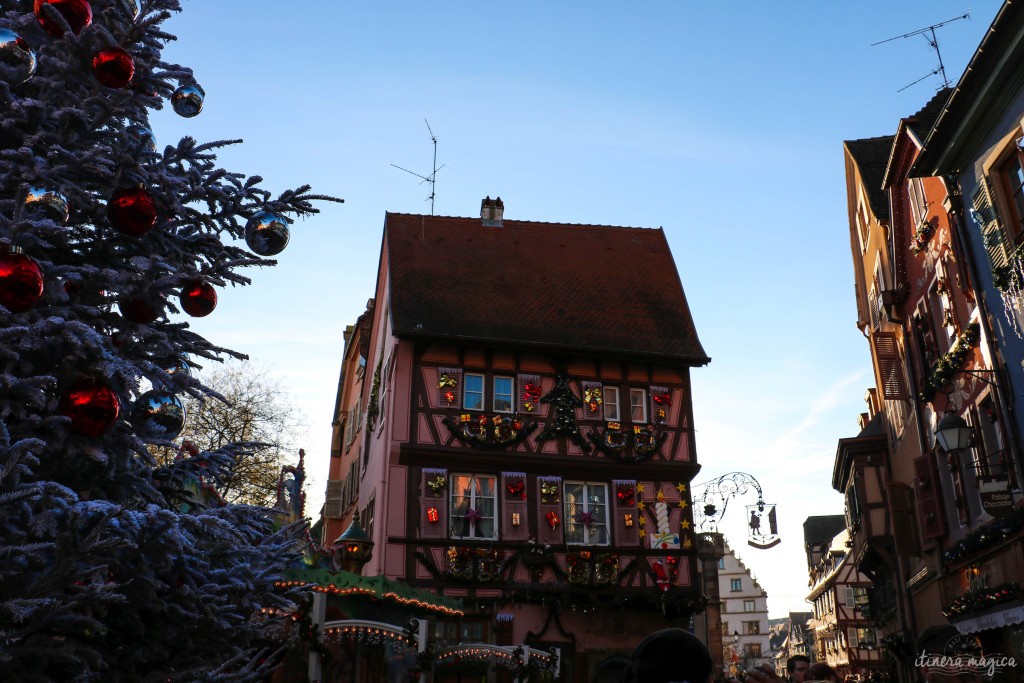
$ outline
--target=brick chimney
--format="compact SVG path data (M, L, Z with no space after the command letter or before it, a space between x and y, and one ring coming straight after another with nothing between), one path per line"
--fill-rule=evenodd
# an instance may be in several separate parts
M493 200L488 195L481 203L481 218L483 226L494 227L502 227L503 223L503 212L504 206L500 196Z

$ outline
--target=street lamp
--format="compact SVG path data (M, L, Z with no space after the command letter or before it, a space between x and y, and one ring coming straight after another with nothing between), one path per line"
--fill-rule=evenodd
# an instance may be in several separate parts
M360 523L358 510L355 510L351 524L334 543L335 557L344 570L356 574L361 574L362 569L371 557L373 548L375 544L362 527Z
M949 411L940 421L935 431L936 440L940 447L948 454L956 453L969 447L973 435L973 431L963 418L953 411Z

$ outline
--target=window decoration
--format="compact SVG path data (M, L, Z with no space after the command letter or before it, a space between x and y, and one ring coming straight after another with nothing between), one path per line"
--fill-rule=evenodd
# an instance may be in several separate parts
M578 585L601 586L616 585L619 580L619 565L620 559L618 553L609 553L595 554L585 551L567 553L567 578L569 582Z
M516 526L516 527L520 526L521 522L521 513L515 512L517 513L512 513L511 520L512 526Z
M942 608L942 613L950 619L986 609L996 605L1012 601L1017 602L1021 597L1020 587L1015 583L1011 582L992 587L979 587L960 596Z
M379 398L382 368L383 364L383 347L374 373L366 414L366 420L368 432L373 430L379 413Z
M650 389L651 397L651 414L652 422L659 425L663 425L667 422L668 412L672 404L672 394L667 388L663 387L652 386Z
M447 470L441 469L423 469L423 476L429 495L436 497L441 497L448 484L447 479Z
M650 425L646 426L634 425L633 446L638 458L641 456L649 456L658 450L667 438L667 433L664 433L659 436L656 432L654 427Z
M557 528L560 522L559 517L557 513L553 511L549 511L545 516L546 519L551 529L553 530Z
M513 480L507 480L505 485L507 494L510 498L521 500L525 498L525 482L521 479L515 479Z
M591 419L600 419L603 415L604 392L601 384L593 382L582 382L583 394L584 418Z
M532 412L537 411L542 392L542 387L540 377L536 375L519 375L520 397L520 411L525 412Z
M438 378L439 405L443 407L460 406L460 382L462 370L458 368L437 368Z
M580 398L574 394L568 383L568 377L563 374L559 374L556 379L555 387L547 394L541 398L541 402L552 403L554 407L554 418L537 437L537 441L544 441L551 440L561 435L565 435L585 452L590 451L590 446L580 432L576 419L575 409L583 406Z
M486 548L450 547L446 550L445 561L441 569L442 575L447 578L471 582L489 583L499 581L508 562L505 552Z
M496 498L496 480L495 476L461 474L451 476L450 491L450 532L452 537L487 539L497 539Z
M917 225L911 246L911 250L915 255L919 255L927 250L928 242L934 233L936 229L930 220L922 219Z
M920 398L925 401L929 401L934 398L935 393L951 382L955 374L961 367L978 340L980 329L978 323L970 323L958 337L949 351L940 358L931 374L925 379Z
M620 505L627 506L631 506L635 505L635 497L634 486L631 484L617 484L616 489L616 496Z
M442 421L460 441L467 445L478 448L502 448L522 442L539 426L537 422L528 422L519 416L499 415L490 416L465 413L458 416L447 416Z
M559 490L560 478L541 478L540 482L541 502L545 504L555 504L559 503Z
M624 525L628 528L632 528L634 523L634 517L632 513L624 513L623 519Z
M426 512L428 521L432 524L438 523L440 519L439 511L437 507L429 507Z

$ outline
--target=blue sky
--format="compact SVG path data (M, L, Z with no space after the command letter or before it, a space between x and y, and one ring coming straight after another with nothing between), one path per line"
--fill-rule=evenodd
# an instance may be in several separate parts
M384 211L429 213L428 187L390 164L428 175L433 157L425 117L439 139L436 214L474 216L484 195L503 197L507 219L660 227L666 231L710 365L692 371L700 482L739 469L755 476L778 511L783 544L765 552L744 547L744 517L736 500L722 528L768 592L770 616L807 608L801 523L809 515L842 513L842 499L830 486L836 441L856 433L865 390L872 382L868 344L857 329L846 208L842 140L894 133L899 119L920 109L941 84L936 76L897 93L938 66L934 53L920 36L871 47L872 43L970 12L971 19L953 22L938 32L947 74L955 82L1000 6L995 0L977 0L970 6L949 0L756 2L391 2L363 3L310 0L298 6L256 1L183 2L185 11L166 25L180 39L165 51L166 58L192 68L207 94L204 111L195 119L181 119L168 110L153 114L152 126L161 145L188 134L202 141L243 138L246 142L219 155L224 168L260 175L274 192L305 183L347 201L297 225L277 268L253 272L254 286L221 292L219 309L193 326L215 342L247 353L287 386L310 427L303 440L311 473L310 512L322 502L343 333L373 296Z

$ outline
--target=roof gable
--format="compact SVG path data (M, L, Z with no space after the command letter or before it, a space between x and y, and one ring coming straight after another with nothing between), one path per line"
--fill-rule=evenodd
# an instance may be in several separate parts
M866 193L870 208L876 219L884 221L890 219L890 211L888 195L883 188L883 182L893 142L894 136L882 136L871 138L846 141L844 144L851 158L859 171Z
M504 220L501 227L483 226L480 219L388 213L385 220L385 246L388 251L391 311L395 335L449 338L453 341L516 344L556 350L666 357L696 366L710 361L699 342L672 255L662 230Z

